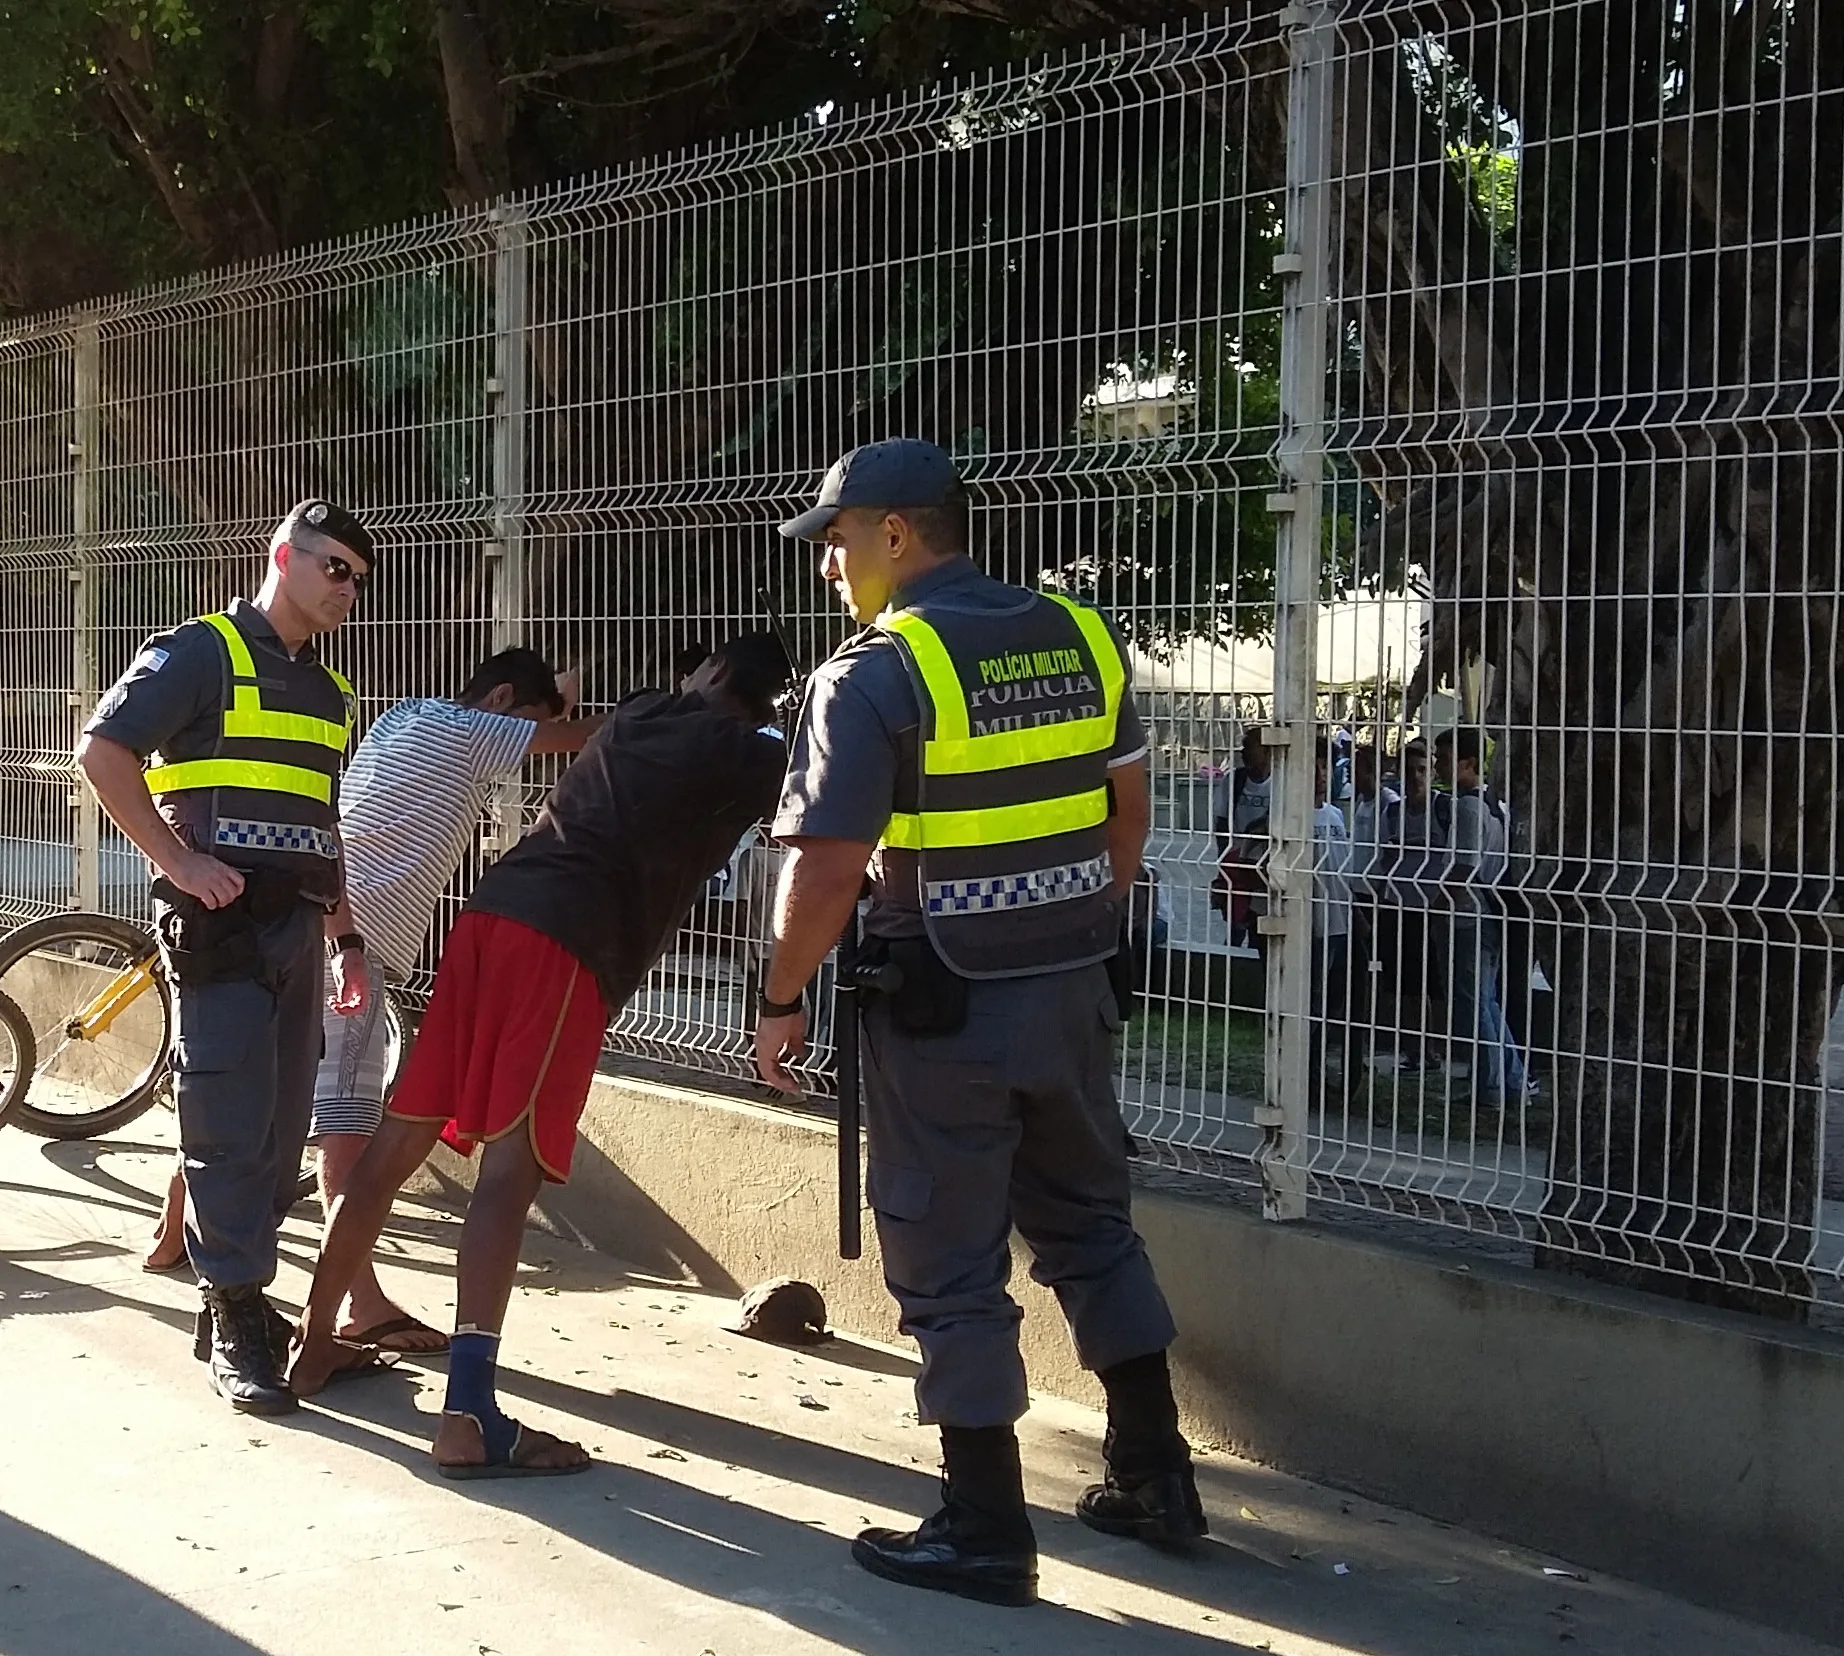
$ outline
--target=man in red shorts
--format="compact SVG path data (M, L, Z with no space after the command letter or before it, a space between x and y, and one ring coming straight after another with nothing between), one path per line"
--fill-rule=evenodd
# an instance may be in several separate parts
M589 1460L581 1447L520 1426L499 1409L495 1394L497 1348L528 1211L544 1179L563 1182L606 1027L672 939L698 894L750 827L775 807L785 767L785 745L771 723L774 699L789 678L788 657L771 634L732 639L684 680L680 695L646 691L624 701L563 775L530 833L482 877L447 941L426 1016L389 1111L333 1209L289 1378L298 1396L317 1392L339 1364L335 1320L349 1284L375 1245L396 1194L440 1138L464 1154L483 1146L479 1174L462 1229L447 1399L433 1449L439 1472L450 1477L549 1475L582 1470Z

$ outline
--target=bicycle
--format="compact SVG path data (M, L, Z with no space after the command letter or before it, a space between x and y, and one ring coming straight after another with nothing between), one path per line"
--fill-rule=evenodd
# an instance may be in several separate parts
M172 995L151 929L134 921L98 913L72 912L34 921L0 938L0 996L22 1014L29 1061L12 1083L21 1095L0 1116L41 1137L66 1140L94 1138L141 1116L167 1090L173 1027ZM375 985L384 996L387 1094L400 1072L407 1031L400 1001L389 989Z
M25 1094L36 1062L34 1037L29 1022L17 1003L0 994L0 1125L4 1125Z

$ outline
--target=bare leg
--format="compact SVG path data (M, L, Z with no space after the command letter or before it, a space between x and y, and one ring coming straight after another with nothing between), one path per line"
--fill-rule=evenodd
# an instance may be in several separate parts
M290 1371L291 1386L302 1397L318 1391L341 1361L335 1337L339 1309L353 1280L369 1260L397 1192L421 1164L439 1137L441 1122L413 1122L387 1117L352 1171L345 1190L333 1206L310 1293L300 1324L301 1343Z
M186 1193L182 1163L176 1160L169 1182L151 1243L142 1261L142 1268L150 1272L162 1272L174 1269L185 1261L184 1212Z
M350 1337L403 1316L404 1310L387 1297L378 1280L372 1259L368 1254L352 1282L337 1329L341 1337ZM324 1133L318 1141L320 1190L328 1227L338 1198L344 1193L353 1174L371 1141L369 1135L354 1133ZM442 1350L446 1343L444 1335L426 1330L409 1330L391 1337L388 1348L409 1352Z
M499 1333L517 1270L519 1252L530 1208L544 1180L524 1130L483 1147L480 1175L468 1207L459 1247L456 1330ZM466 1415L444 1411L433 1448L436 1461L446 1465L479 1464L486 1459L480 1426ZM588 1457L582 1446L526 1429L519 1440L518 1464L532 1468L586 1465Z

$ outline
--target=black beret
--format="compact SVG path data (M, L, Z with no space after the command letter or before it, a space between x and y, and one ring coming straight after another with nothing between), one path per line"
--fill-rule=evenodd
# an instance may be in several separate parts
M284 519L279 532L284 539L295 528L304 525L337 542L364 559L370 569L375 570L378 558L371 536L353 513L334 502L311 497L296 504Z

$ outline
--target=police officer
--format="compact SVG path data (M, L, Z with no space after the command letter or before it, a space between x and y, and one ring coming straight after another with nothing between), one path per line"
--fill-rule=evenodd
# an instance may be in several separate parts
M258 597L153 637L99 705L82 738L77 761L111 818L152 863L155 925L178 1007L173 1069L189 1200L185 1235L205 1301L198 1341L214 1388L242 1412L280 1414L296 1404L283 1379L290 1325L263 1295L275 1272L278 1225L292 1203L322 1041L323 933L331 956L335 1006L352 1014L363 1010L369 989L362 945L345 904L337 824L337 775L357 710L351 684L319 660L309 640L339 627L376 565L373 542L353 514L326 500L296 505L271 537L268 571Z
M1187 1444L1180 1433L1165 1353L1175 1327L1131 1219L1126 1139L1110 1080L1120 1012L1108 969L1150 818L1144 735L1127 691L1123 651L1098 614L1068 601L994 581L968 559L968 498L947 454L927 442L899 439L856 448L829 471L814 509L782 526L784 536L825 542L822 573L864 630L812 678L774 831L790 847L755 1040L757 1066L773 1086L796 1089L784 1063L804 1050L803 989L852 914L869 861L874 895L866 926L868 956L898 966L902 987L870 998L863 1021L868 1181L888 1286L922 1352L918 1417L942 1431L945 1506L912 1533L867 1529L852 1549L860 1565L886 1578L1006 1605L1033 1602L1038 1574L1013 1425L1028 1407L1015 1304L1006 1291L1014 1223L1034 1255L1033 1276L1057 1294L1084 1365L1097 1372L1107 1396L1106 1480L1081 1496L1077 1515L1103 1532L1174 1543L1206 1533Z

